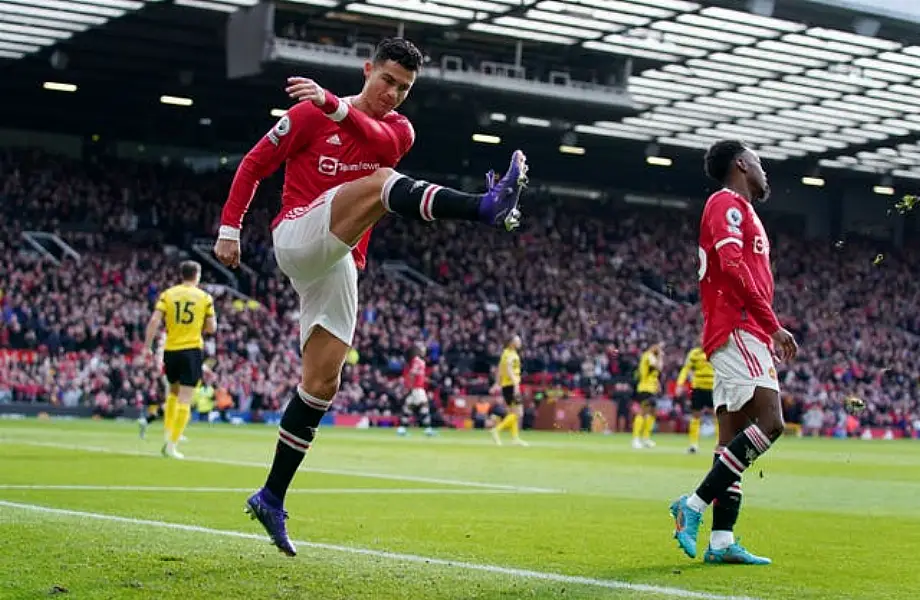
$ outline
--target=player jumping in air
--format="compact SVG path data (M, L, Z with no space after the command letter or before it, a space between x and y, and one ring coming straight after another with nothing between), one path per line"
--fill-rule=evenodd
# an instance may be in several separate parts
M770 245L764 228L752 203L767 201L769 186L759 157L741 141L718 141L710 147L705 157L706 174L725 187L708 198L703 212L699 240L699 277L703 319L703 348L715 371L713 395L719 426L719 442L713 467L693 494L682 496L669 507L676 526L674 536L688 557L696 558L698 532L706 506L713 504L713 529L704 560L710 563L770 564L770 559L753 555L734 540L733 530L742 504L741 480L743 472L780 437L784 428L778 383L772 355L783 361L794 359L798 349L793 335L781 326L772 308L774 285L770 264Z
M190 418L191 404L196 387L202 379L203 361L203 342L202 333L215 334L217 325L212 296L198 287L201 274L201 265L193 261L185 261L180 264L181 283L165 290L160 296L146 328L145 352L150 353L160 325L165 323L166 335L162 358L157 356L156 360L158 372L163 367L168 384L168 392L164 414L165 443L162 449L163 456L181 459L183 455L176 449Z
M470 221L511 230L519 225L518 199L526 181L527 165L522 151L513 152L509 169L502 178L490 177L488 191L473 195L410 178L392 170L414 143L414 131L408 119L395 111L408 95L423 60L420 51L409 41L400 38L383 40L364 67L365 84L356 97L341 99L309 79L292 78L287 92L301 102L292 107L241 161L229 192L214 253L227 266L239 265L242 220L259 182L286 162L281 212L273 221L273 245L278 266L290 280L300 299L301 381L282 415L274 459L265 485L247 500L247 510L261 522L274 544L289 557L297 554L286 530L285 493L316 434L316 430L339 388L341 368L353 339L357 315L357 270L364 267L371 228L388 213L427 222L443 218Z

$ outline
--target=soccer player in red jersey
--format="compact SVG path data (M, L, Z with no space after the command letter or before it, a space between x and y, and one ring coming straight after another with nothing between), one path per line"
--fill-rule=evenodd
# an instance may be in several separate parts
M675 538L688 557L696 558L698 529L707 505L714 504L712 537L704 559L710 563L770 564L770 559L753 555L734 540L733 528L739 514L741 501L741 479L743 472L779 438L784 428L778 381L773 359L790 360L797 354L796 340L780 324L772 308L774 284L770 263L770 243L753 203L767 201L769 186L759 156L740 141L726 140L712 144L705 157L705 173L724 187L707 200L702 216L699 240L699 278L703 319L703 349L715 371L713 398L719 422L719 442L713 467L693 494L682 496L670 506L676 525Z
M300 345L302 349L302 378L281 419L274 460L265 485L247 500L247 511L263 525L278 549L291 557L297 553L286 532L284 502L287 489L339 387L341 368L353 338L357 315L357 270L363 268L371 228L389 212L415 220L460 219L514 230L519 223L518 199L527 179L523 152L514 151L509 169L501 179L491 175L486 193L469 194L410 178L392 170L414 143L414 131L408 119L395 111L409 93L422 62L422 54L410 41L399 38L383 40L364 67L365 84L359 95L341 99L307 78L290 79L289 95L302 101L292 107L241 161L222 212L220 231L213 251L224 265L239 266L241 223L259 182L286 163L281 212L272 223L273 245L278 266L289 279L300 297Z
M427 368L424 358L424 350L422 346L414 346L409 353L410 359L405 366L403 373L404 385L409 392L404 400L403 411L399 433L402 435L406 434L410 419L414 412L418 414L419 418L418 424L425 427L425 435L433 435L430 412L429 399L426 389L427 381Z

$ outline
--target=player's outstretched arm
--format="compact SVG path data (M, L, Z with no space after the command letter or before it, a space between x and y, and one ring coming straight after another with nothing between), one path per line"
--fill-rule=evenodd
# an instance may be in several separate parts
M299 100L312 102L330 119L336 122L350 134L368 141L378 152L385 165L394 166L404 154L408 152L414 142L414 131L408 120L404 118L390 122L376 119L359 110L353 109L346 103L311 79L291 76L288 80L289 85L286 89L291 97Z

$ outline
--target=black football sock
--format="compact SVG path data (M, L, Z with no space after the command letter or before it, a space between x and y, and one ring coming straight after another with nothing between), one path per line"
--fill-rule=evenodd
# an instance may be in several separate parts
M408 219L426 221L441 219L479 221L479 209L482 195L466 193L420 180L416 180L394 172L385 184L381 195L382 201L387 210Z
M752 424L741 432L723 449L711 470L697 489L695 495L706 504L711 504L714 499L727 491L731 485L739 481L743 473L758 457L769 449L771 441L760 429L756 424Z
M283 502L288 488L307 451L314 440L319 423L331 404L331 401L321 400L310 395L298 388L289 402L281 419L274 459L265 486L279 502Z
M712 530L732 532L740 513L742 498L741 480L729 485L727 490L715 498L713 502L713 513ZM722 447L719 447L715 453L714 464L720 460Z

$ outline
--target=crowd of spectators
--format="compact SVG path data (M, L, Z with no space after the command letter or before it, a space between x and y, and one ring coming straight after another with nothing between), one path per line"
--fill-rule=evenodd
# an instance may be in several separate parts
M656 341L665 341L665 380L674 380L686 351L699 342L699 310L696 304L696 220L679 210L617 208L590 201L560 200L534 194L529 197L523 230L513 236L454 221L429 225L389 218L373 234L368 268L360 283L356 355L349 358L338 403L340 410L384 415L396 410L404 392L395 377L411 344L424 343L440 400L457 391L480 394L490 387L489 372L505 340L514 332L523 335L526 373L546 373L549 383L592 392L630 382L640 351ZM10 354L0 361L0 398L68 404L131 404L162 392L155 372L138 358L143 329L158 291L175 281L175 259L163 251L164 246L186 247L196 237L211 237L231 173L196 174L184 168L113 161L77 161L30 151L0 153L0 202L4 223L0 245L0 348L37 350L31 362ZM910 271L920 263L917 247L891 249L865 240L812 241L771 230L777 312L801 342L801 355L793 364L779 366L779 376L798 413L831 428L842 419L842 399L853 394L868 401L862 424L906 429L920 417L920 284ZM285 401L298 376L296 297L272 264L267 224L278 204L270 181L257 197L244 229L245 261L260 274L245 291L259 303L246 302L229 293L218 296L219 333L205 349L217 380L243 409L272 410ZM55 232L83 254L79 261L63 256L60 266L23 249L19 237L24 228ZM414 269L411 274L386 268L387 261L400 261Z

